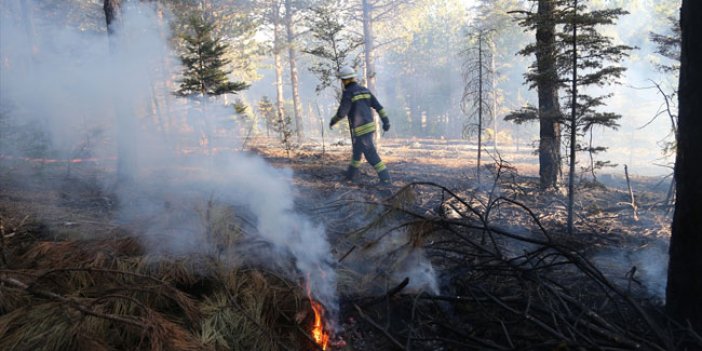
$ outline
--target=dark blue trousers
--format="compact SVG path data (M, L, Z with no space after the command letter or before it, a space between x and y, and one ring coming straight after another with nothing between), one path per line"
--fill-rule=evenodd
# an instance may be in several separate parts
M361 136L352 137L352 159L347 171L346 176L348 180L352 180L356 175L361 164L361 157L365 156L366 161L374 167L377 172L381 182L390 182L390 177L386 166L383 162L378 154L374 144L374 133L368 133Z

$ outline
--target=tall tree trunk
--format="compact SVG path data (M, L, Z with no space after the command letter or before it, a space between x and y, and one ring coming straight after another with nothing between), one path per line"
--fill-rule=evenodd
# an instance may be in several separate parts
M555 67L555 57L556 53L555 40L555 31L554 0L539 0L538 7L539 24L536 33L537 50L536 55L539 76L537 83L539 106L540 137L539 152L539 172L541 188L557 187L558 176L561 165L560 142L560 128L559 121L561 116L557 85L558 77Z
M162 104L165 110L164 130L168 139L171 140L171 132L174 127L174 122L173 118L174 112L171 105L171 101L170 97L173 90L169 85L173 80L170 74L172 63L167 54L162 57L161 72L162 87L163 100ZM159 35L163 42L168 42L170 34L169 24L166 22L164 17L165 5L160 2L157 2L157 15L159 23Z
M570 141L569 146L570 150L569 159L568 201L567 229L569 234L573 234L574 230L573 216L574 208L574 176L575 172L576 148L577 116L576 117L577 103L577 64L578 60L577 43L577 25L576 20L578 1L574 0L573 10L572 37L573 42L572 45L572 95L570 123Z
M376 94L376 75L374 63L374 57L373 53L374 47L374 36L372 24L372 6L369 2L369 0L362 0L363 25L364 41L364 55L365 73L366 87L374 94ZM380 127L376 112L372 111L376 126L376 130L380 131ZM376 132L375 136L376 144L379 140L380 132Z
M304 135L302 116L302 106L299 94L299 81L296 62L296 51L294 45L295 38L293 16L292 0L285 0L285 7L286 11L285 16L285 23L287 31L288 52L289 56L290 75L292 90L292 94L294 110L294 115L296 127L296 134L299 143L301 141Z
M365 78L367 87L371 92L375 93L376 74L373 59L374 61L373 49L374 51L374 36L372 24L372 6L368 0L362 0L363 12L363 23L364 45Z
M281 141L283 137L283 129L285 128L284 115L283 77L283 71L281 53L281 44L280 4L277 0L273 0L273 10L272 12L274 28L274 37L273 50L275 71L276 99L276 115L280 124L281 130Z
M497 52L495 46L494 40L490 40L489 44L490 46L490 71L491 77L490 81L491 85L491 115L493 123L494 138L493 142L494 150L497 154L498 146L498 136L497 115L498 117L497 108L497 98L496 75L497 77L495 57Z
M671 316L685 324L688 320L698 332L702 332L702 242L702 173L702 165L698 156L702 151L702 108L702 34L702 26L699 20L702 16L702 0L683 0L681 11L682 42L680 79L678 92L679 100L677 151L675 168L676 196L675 212L673 218L667 288L666 307Z
M136 170L136 164L137 152L133 135L137 127L137 123L128 102L121 98L117 93L113 101L115 107L117 150L117 181L121 182L129 180ZM121 0L104 0L103 7L105 15L110 51L113 55L117 49L114 34L118 30L121 13ZM112 79L119 79L115 75ZM114 60L110 65L115 65ZM110 81L105 84L111 84Z
M478 38L478 76L479 74L478 83L479 87L478 88L478 146L476 172L478 185L481 182L480 175L482 140L483 116L483 41L484 37L483 32L480 32Z
M118 20L120 16L121 6L121 0L104 0L103 4L103 8L105 15L107 32L110 35L114 34L115 30L115 25Z
M39 51L39 48L36 43L35 38L36 35L35 30L34 22L32 14L31 5L28 0L21 0L20 3L21 16L26 36L26 41L30 56L34 60L36 55Z

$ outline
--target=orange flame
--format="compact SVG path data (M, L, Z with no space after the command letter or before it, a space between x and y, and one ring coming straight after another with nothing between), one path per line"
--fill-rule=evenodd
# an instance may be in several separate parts
M330 338L330 332L325 329L325 325L323 317L325 311L323 305L319 302L313 299L311 290L310 277L308 273L306 287L307 293L312 309L314 313L314 321L311 333L313 338L315 342L322 350L327 351Z
M323 321L324 308L319 302L315 301L310 298L310 302L314 313L314 322L312 332L312 336L314 340L321 348L321 349L326 351L329 343L330 334L325 328Z

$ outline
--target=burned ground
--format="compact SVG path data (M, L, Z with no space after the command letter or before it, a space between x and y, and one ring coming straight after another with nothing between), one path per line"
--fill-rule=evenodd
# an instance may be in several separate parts
M336 333L329 350L601 349L692 349L701 342L698 335L666 319L661 312L660 280L655 253L665 252L670 222L665 186L648 190L656 180L634 179L640 220L634 221L627 188L591 187L580 190L576 236L563 235L565 212L563 192L539 192L527 151L501 155L512 163L496 161L485 169L484 184L475 184L470 150L453 141L386 140L381 151L396 183L391 187L377 187L373 169L364 164L360 180L350 184L341 178L350 154L349 145L303 145L289 155L266 140L253 140L248 147L277 167L293 169L296 192L296 209L325 225L338 278L339 309L337 315L327 315ZM0 348L22 350L47 349L233 349L278 350L317 349L310 336L313 314L304 284L281 269L252 260L224 257L237 252L232 246L265 254L267 245L255 239L255 223L243 209L207 202L202 233L215 243L213 252L189 256L152 253L142 239L138 223L122 224L114 214L120 202L100 183L91 166L44 165L16 163L4 167L0 180L0 214L2 233L2 284L0 290Z

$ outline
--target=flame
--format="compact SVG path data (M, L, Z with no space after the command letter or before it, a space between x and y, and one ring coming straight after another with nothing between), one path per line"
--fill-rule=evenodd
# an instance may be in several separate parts
M318 302L310 299L311 306L313 310L314 314L314 322L312 332L312 336L315 342L320 346L322 350L327 350L330 338L330 334L325 328L323 321L324 307Z
M328 347L330 339L330 332L325 328L324 317L325 310L322 304L314 299L312 297L310 278L308 273L306 287L307 293L314 315L314 321L311 332L314 341L324 351L328 350Z

